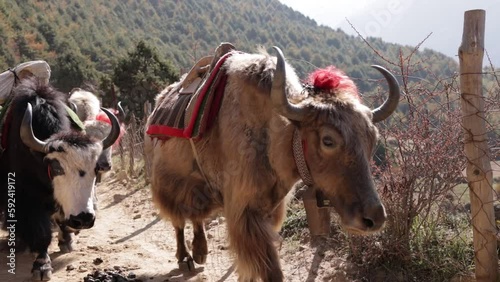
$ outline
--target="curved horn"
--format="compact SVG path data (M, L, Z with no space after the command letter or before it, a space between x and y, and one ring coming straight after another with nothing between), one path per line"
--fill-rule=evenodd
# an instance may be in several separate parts
M106 138L102 141L103 145L103 150L108 148L114 144L114 143L118 138L120 134L120 130L121 130L119 122L116 116L106 109L101 107L101 110L105 112L106 116L107 115L111 122L112 127L110 132Z
M375 123L379 122L389 117L396 109L398 105L400 97L400 91L399 84L394 75L382 66L376 65L371 66L376 69L384 76L388 83L389 87L389 95L382 105L377 108L372 110L373 117L372 120Z
M20 128L20 137L23 143L31 149L31 150L44 153L48 152L46 145L46 142L40 140L36 137L34 135L32 127L32 107L30 103L28 103L23 118Z
M124 122L126 117L125 111L124 110L121 105L121 101L120 100L117 104L118 111L118 115L119 121Z
M73 112L77 113L77 109L78 109L77 105L73 102L69 102L71 110L73 110Z
M277 46L272 47L276 50L277 54L277 59L276 68L272 84L271 95L271 99L274 106L280 114L291 120L300 121L304 118L304 110L301 108L289 103L286 93L286 80L285 61L284 56L282 52Z

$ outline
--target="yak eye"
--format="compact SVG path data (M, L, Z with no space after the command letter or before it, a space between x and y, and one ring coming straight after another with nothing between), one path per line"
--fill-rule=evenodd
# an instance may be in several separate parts
M56 149L52 146L50 146L49 149L49 153L51 153L55 151Z
M86 173L85 171L81 170L79 170L79 173L80 177L84 177Z
M60 145L57 149L57 152L65 152L63 147L61 146Z
M334 147L335 143L332 137L330 136L324 136L322 139L323 145L326 147L330 147L328 148Z

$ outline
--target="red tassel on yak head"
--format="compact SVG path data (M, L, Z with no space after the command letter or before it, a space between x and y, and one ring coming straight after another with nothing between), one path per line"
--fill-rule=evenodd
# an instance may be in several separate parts
M350 95L355 95L359 100L359 96L357 88L353 81L340 70L333 66L329 66L323 69L319 69L310 74L307 80L307 84L311 85L315 90L333 93L331 94L336 95L341 92L347 92L352 94Z

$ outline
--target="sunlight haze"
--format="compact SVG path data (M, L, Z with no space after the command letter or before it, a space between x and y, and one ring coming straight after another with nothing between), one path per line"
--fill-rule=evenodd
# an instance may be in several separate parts
M356 35L356 31L351 27L347 20L351 22L358 32L363 36L381 37L385 41L405 45L416 46L430 34L429 38L422 44L422 48L429 48L443 53L458 60L457 51L461 41L463 26L463 16L465 11L473 9L486 9L486 21L485 48L496 66L500 66L500 36L500 16L500 1L486 0L479 1L461 0L444 0L440 1L430 0L342 0L338 1L316 0L303 1L299 0L279 0L284 4L315 20L318 24L341 29L348 34Z

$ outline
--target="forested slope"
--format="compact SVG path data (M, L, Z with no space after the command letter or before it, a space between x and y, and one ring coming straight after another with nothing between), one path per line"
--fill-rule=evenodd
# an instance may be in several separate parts
M312 20L282 4L277 0L221 0L217 1L203 0L95 0L57 0L37 1L0 1L0 69L5 69L25 60L43 59L48 61L53 71L53 83L64 88L87 81L96 81L100 76L111 75L117 60L126 56L140 40L157 49L160 56L171 61L176 69L181 72L187 70L197 58L209 53L222 41L232 42L241 50L254 51L259 44L269 48L274 45L280 46L287 57L303 76L314 68L333 64L342 68L355 78L362 91L368 89L370 77L379 75L368 66L374 63L388 64L377 57L371 48L360 39L346 34L342 31L318 25ZM457 69L457 64L450 58L428 49L413 55L414 62L421 62L416 70L424 78L428 72L438 72L444 76L449 75ZM396 61L401 51L407 56L413 48L386 43L376 38L369 38L370 45L391 60Z

